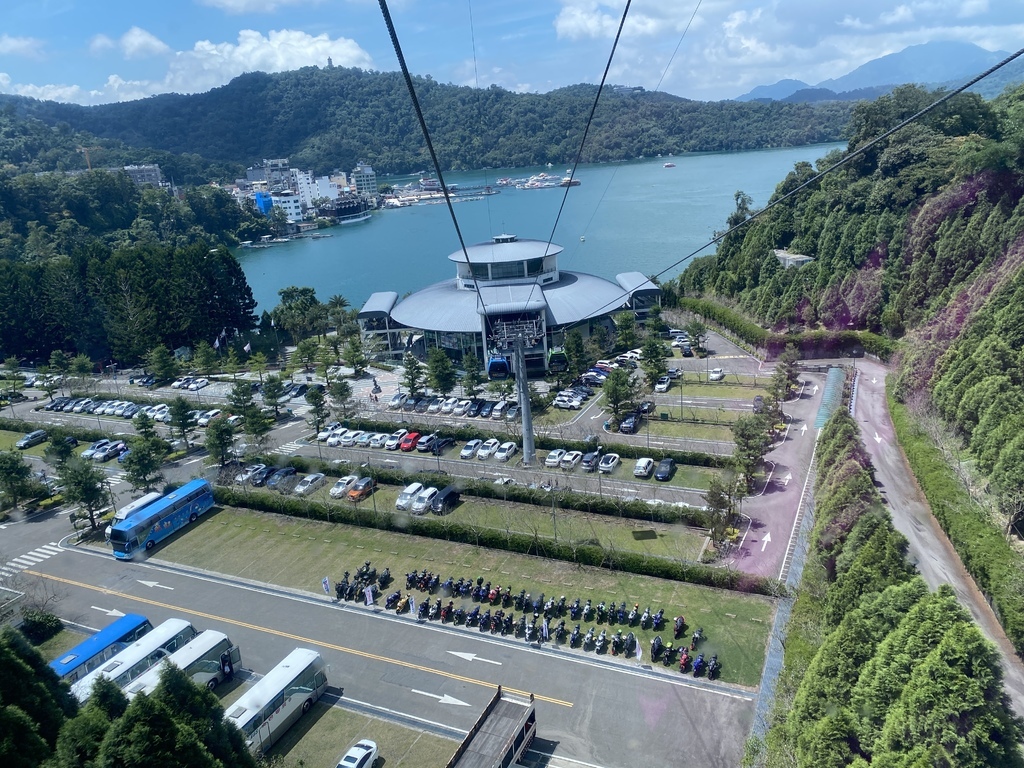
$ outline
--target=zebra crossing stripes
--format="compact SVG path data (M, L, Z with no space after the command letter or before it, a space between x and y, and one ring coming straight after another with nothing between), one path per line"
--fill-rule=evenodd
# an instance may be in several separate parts
M13 558L0 567L0 577L11 577L23 570L31 567L63 552L56 542L51 542Z
M270 451L271 454L285 455L289 455L294 453L302 447L302 443L298 441L290 441Z
M111 485L115 485L120 484L127 481L126 478L126 473L122 471L112 475L108 476L108 481Z

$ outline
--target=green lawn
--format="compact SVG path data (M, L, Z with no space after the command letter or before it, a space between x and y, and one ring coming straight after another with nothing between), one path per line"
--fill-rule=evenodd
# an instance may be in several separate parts
M36 647L45 660L48 662L58 658L67 651L86 639L87 635L79 632L67 629L63 629L58 634Z
M25 433L0 430L0 451L14 451L21 454L43 457L49 444L47 441L23 450L15 448L15 443L26 435ZM78 446L74 450L75 453L80 453L86 449L91 444L87 442L80 442Z
M581 566L455 543L440 544L437 540L231 508L215 510L156 550L155 557L185 565L317 593L325 573L334 581L369 558L379 570L387 567L402 582L396 586L404 590L404 572L426 569L448 576L483 579L535 594L566 595L569 600L617 601L665 609L665 616L685 615L690 627L703 626L707 640L704 651L718 654L723 663L723 680L754 687L760 678L768 631L775 607L767 598ZM658 534L653 528L635 531L637 539ZM645 644L655 633L635 630Z
M652 436L671 437L683 439L706 440L725 442L733 442L733 436L731 427L727 425L701 424L694 424L689 422L669 421L663 421L656 419L644 424L641 434L645 434L648 427Z

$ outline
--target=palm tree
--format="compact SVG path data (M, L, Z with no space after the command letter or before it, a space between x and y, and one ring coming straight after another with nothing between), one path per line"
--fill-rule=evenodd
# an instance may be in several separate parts
M344 296L337 294L330 297L326 305L331 309L343 310L349 307L350 305L349 301Z

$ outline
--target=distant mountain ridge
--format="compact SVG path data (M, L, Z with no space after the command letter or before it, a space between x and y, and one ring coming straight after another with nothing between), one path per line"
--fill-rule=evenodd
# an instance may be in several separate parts
M735 99L742 102L772 100L792 102L811 102L829 100L850 101L875 98L901 84L914 83L931 87L956 87L1010 55L1003 51L990 51L973 44L953 41L937 41L913 46L869 61L843 76L825 80L812 86L800 80L786 79L771 85L758 86ZM1006 86L1024 81L1024 64L1018 60L973 88L987 99L999 94Z

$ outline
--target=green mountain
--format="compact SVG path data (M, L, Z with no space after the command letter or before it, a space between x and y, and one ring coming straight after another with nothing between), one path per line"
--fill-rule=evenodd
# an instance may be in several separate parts
M209 92L191 95L166 94L137 101L87 107L8 96L0 97L0 104L16 114L136 147L178 154L194 154L212 161L245 166L266 158L289 157L294 165L321 173L350 168L363 159L385 173L413 172L430 166L425 145L401 75L344 68L308 68L276 74L249 73ZM841 139L852 106L838 103L808 104L697 102L659 93L610 88L602 95L583 155L586 162L630 159L643 155L804 145ZM497 87L478 89L437 83L428 77L415 79L417 93L444 169L526 166L553 162L562 166L574 160L597 86L578 85L543 94L518 94Z

